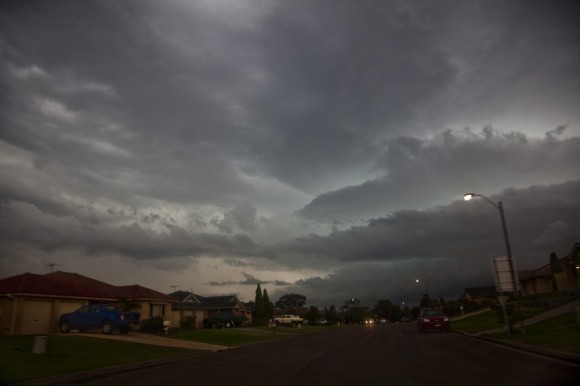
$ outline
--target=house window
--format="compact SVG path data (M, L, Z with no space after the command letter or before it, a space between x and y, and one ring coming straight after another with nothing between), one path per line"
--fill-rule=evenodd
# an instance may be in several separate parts
M161 304L151 304L151 317L164 317L165 315L165 305Z

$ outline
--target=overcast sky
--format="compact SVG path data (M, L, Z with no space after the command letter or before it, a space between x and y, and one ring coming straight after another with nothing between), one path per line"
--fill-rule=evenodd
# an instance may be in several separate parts
M478 192L504 205L516 267L523 270L547 264L551 251L565 257L580 236L580 6L576 0L469 0L407 1L323 0L13 1L3 0L0 11L0 278L28 272L47 273L52 269L74 272L117 285L138 284L167 293L179 288L204 295L237 293L245 301L253 300L257 282L276 300L286 292L304 294L309 305L338 307L354 296L370 307L380 299L417 304L427 283L431 295L455 299L468 287L494 284L490 258L506 254L498 210L481 198L463 202L463 193Z

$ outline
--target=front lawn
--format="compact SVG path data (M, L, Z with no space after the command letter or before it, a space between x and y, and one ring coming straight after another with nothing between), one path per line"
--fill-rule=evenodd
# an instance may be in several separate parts
M0 336L0 384L6 384L82 371L154 359L192 355L205 355L204 351L198 351L114 341L102 339L69 335L51 335L47 337L46 346L46 354L31 354L34 336L27 335L23 336Z

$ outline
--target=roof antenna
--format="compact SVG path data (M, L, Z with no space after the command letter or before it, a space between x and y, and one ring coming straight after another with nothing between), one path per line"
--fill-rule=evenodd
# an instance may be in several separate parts
M178 287L179 289L179 286L177 285L173 285L169 287L173 288L174 292L175 292Z
M55 263L50 263L46 266L50 267L50 272L53 273L54 269L55 265L56 266L61 264Z

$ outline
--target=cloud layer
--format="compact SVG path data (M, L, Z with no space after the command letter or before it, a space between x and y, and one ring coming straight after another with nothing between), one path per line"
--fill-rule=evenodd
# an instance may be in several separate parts
M497 213L486 201L459 201L467 190L504 202L517 263L523 269L544 263L552 250L564 255L579 236L580 110L578 5L573 1L441 1L337 2L328 0L301 2L275 1L85 1L58 0L50 2L3 1L0 7L0 220L0 270L7 276L27 271L45 272L50 262L62 269L124 284L132 281L167 293L174 285L204 293L238 292L249 301L258 282L271 287L270 298L292 291L306 294L310 302L340 302L353 296L368 302L384 297L415 302L419 292L413 278L419 274L444 296L456 296L464 286L490 282L489 257L504 253Z

